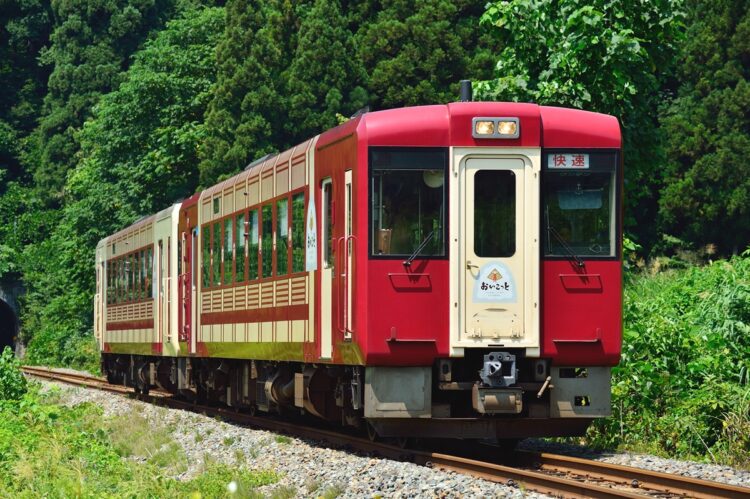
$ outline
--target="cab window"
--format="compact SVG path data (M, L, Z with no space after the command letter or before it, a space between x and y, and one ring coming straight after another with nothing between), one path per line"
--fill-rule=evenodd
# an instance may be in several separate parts
M544 255L554 257L582 256L587 257L613 257L617 255L616 248L616 154L591 154L586 156L586 168L572 169L546 167L543 173L543 196L542 231L544 239Z
M418 257L446 256L447 195L446 184L447 162L447 150L443 148L378 148L370 148L370 251L372 256L386 256L407 257L418 251Z

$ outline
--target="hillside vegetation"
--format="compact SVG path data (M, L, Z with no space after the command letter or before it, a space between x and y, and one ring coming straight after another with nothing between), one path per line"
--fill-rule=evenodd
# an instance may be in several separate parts
M494 0L485 4L463 0L300 0L295 2L232 0L5 0L0 11L0 254L0 278L21 280L27 291L21 304L22 336L29 362L97 369L97 352L92 337L95 244L99 239L235 173L260 155L282 150L339 123L365 105L372 110L454 101L460 79L473 79L477 98L569 106L616 115L624 136L625 229L647 259L693 250L725 259L737 255L750 245L750 8L750 0ZM632 275L627 282L625 356L616 373L615 417L597 428L592 440L603 445L641 445L666 452L742 462L747 420L747 262L738 258L704 267Z
M628 275L625 288L624 311L624 342L622 359L613 376L613 417L601 422L589 434L589 442L605 448L623 447L666 455L690 457L732 464L750 468L750 258L737 258L703 266Z

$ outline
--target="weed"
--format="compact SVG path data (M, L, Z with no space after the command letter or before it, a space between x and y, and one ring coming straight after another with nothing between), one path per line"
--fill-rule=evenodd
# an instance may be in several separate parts
M296 488L292 486L283 486L275 488L271 495L271 499L291 499L296 497L297 493Z
M148 458L147 462L162 470L167 475L177 475L184 472L188 469L188 461L187 456L183 448L177 443L173 441L163 446Z
M230 446L235 442L235 438L233 437L228 436L223 438L223 445L226 446Z
M107 426L114 449L123 457L152 457L161 447L170 443L172 439L171 432L164 426L150 423L143 415L135 413L125 416L121 415L108 419Z
M314 479L310 478L308 478L305 482L304 486L307 491L308 495L313 493L319 489L321 485L320 482Z
M285 435L276 435L274 439L276 443L283 444L288 444L292 442L291 438Z
M334 499L339 496L343 494L344 490L340 485L335 485L328 487L324 490L318 495L319 498L328 499Z

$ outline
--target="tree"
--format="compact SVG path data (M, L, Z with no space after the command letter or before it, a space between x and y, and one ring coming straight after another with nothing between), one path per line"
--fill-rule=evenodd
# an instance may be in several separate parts
M23 149L20 144L24 137L35 128L42 100L46 91L46 84L49 74L48 70L40 65L37 59L41 48L48 43L51 26L51 9L48 2L40 0L1 0L0 6L0 79L3 83L3 91L0 95L0 168L7 173L0 180L0 193L4 190L3 183L11 181L22 176L21 159Z
M350 55L356 53L353 33L348 28L346 20L341 13L338 0L316 0L310 9L303 13L298 35L297 46L288 72L283 76L288 85L285 92L288 96L289 114L287 133L293 142L300 142L338 124L336 114L343 114L348 116L367 104L366 75L361 60Z
M202 120L215 78L214 50L224 27L224 8L190 10L167 24L166 28L134 55L132 67L122 75L122 83L117 90L103 96L77 138L81 145L79 165L69 173L66 185L66 203L44 239L26 248L24 252L24 279L28 287L23 316L25 340L31 340L27 354L33 362L60 362L80 364L86 362L93 348L91 340L91 306L94 290L94 248L100 239L129 224L141 215L152 213L193 192L197 183L198 148L204 136Z
M667 140L668 165L667 180L660 202L660 219L663 230L686 241L699 245L716 243L722 253L738 253L750 243L750 112L750 3L746 0L727 0L719 2L693 0L688 3L688 30L679 58L680 85L677 98L663 111L662 124Z
M485 79L490 77L493 64L489 38L477 26L482 7L475 2L448 0L427 0L420 2L401 0L387 0L356 9L361 17L357 35L360 55L369 77L370 104L375 108L383 108L440 103L458 100L458 82L462 79Z
M293 27L295 19L290 5L280 0L265 2L238 0L230 0L227 4L227 27L217 50L218 77L206 116L208 136L201 151L200 184L205 187L238 171L255 158L278 150L291 144L288 136L283 133L286 122L287 103L283 100L284 86L282 74L290 64L295 40Z
M74 166L77 151L76 132L90 115L90 110L103 94L117 87L121 80L121 72L128 68L130 55L138 48L152 30L161 26L173 11L173 0L73 0L51 3L56 21L49 47L42 51L40 59L43 64L52 68L48 83L48 92L44 100L44 111L35 136L34 179L41 191L52 198L59 197L65 182L66 172Z
M512 0L490 2L481 22L491 28L503 48L497 58L496 78L476 84L477 96L486 99L536 102L542 104L568 106L612 114L618 117L623 128L625 149L626 207L626 225L644 240L653 242L658 191L661 186L660 166L663 162L657 126L657 111L662 100L662 89L669 79L672 60L682 27L675 0L640 1L612 0Z

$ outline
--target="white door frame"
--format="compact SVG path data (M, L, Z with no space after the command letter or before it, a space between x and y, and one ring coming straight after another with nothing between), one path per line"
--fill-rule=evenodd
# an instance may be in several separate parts
M328 263L329 257L328 252L332 250L335 242L329 242L329 203L332 207L333 186L331 177L322 180L320 187L321 211L320 236L319 240L321 244L321 295L320 306L321 314L320 359L331 359L333 350L332 339L333 320L332 313L332 293L334 274L334 265ZM326 188L331 185L330 193L326 194ZM331 239L333 235L332 229L330 235Z
M451 286L450 294L451 308L451 356L460 357L464 356L464 348L485 348L499 344L509 347L527 348L527 354L532 354L539 349L539 265L539 215L541 152L539 148L461 148L452 148L450 168L449 199L458 200L450 205L450 279L458 285ZM467 179L467 161L472 158L521 159L524 163L523 185L517 187L523 190L523 207L518 207L523 215L523 234L517 234L517 249L525 254L522 273L524 296L518 298L524 300L523 317L524 332L516 338L505 338L499 342L493 338L481 337L469 338L466 333L466 301L472 298L472 289L468 289L466 284L467 260L472 260L467 254L467 247L471 242L463 240L466 234L466 210L473 210L474 199L466 199L466 183L472 179Z

